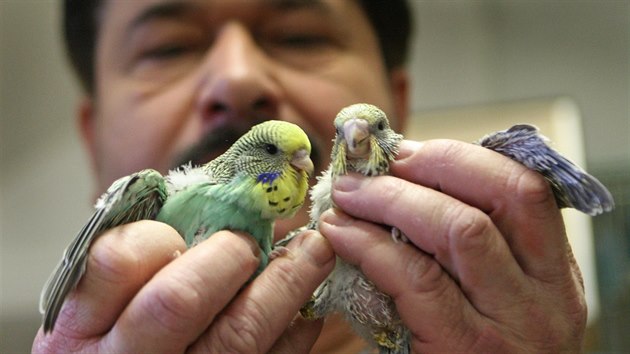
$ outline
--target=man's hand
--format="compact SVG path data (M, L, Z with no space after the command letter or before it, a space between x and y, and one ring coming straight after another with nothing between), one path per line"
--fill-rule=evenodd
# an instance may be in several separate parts
M412 332L412 350L419 352L544 352L579 351L585 329L586 309L581 276L567 241L562 218L550 188L540 175L501 155L478 146L453 141L439 140L421 144L408 141L403 142L397 161L392 165L393 176L362 178L355 175L345 176L335 183L334 200L341 210L327 211L321 218L320 229L341 257L360 268L380 289L392 296L403 320ZM393 243L389 230L378 224L396 226L409 238L410 243Z
M86 273L76 289L68 298L60 314L54 331L46 336L40 328L33 346L33 353L54 352L149 352L153 353L198 352L265 352L272 350L279 352L308 352L321 330L321 322L297 321L290 326L301 305L308 300L314 290L333 268L334 255L328 242L317 232L304 233L288 244L289 256L276 258L258 277L241 289L258 267L259 248L250 236L223 231L187 251L183 239L168 225L153 221L141 221L112 229L100 236L91 248Z

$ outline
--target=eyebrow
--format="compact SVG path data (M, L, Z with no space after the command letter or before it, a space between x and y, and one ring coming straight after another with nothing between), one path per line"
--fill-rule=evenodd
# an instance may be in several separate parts
M200 6L194 3L177 1L168 1L154 5L147 8L134 18L127 27L128 33L148 22L155 20L173 18L180 18L189 16L199 12Z
M273 8L280 10L291 10L305 8L311 8L323 11L329 11L330 9L320 0L269 0L269 2Z
M131 21L127 27L127 33L131 33L134 30L151 21L162 19L169 19L184 18L198 14L203 8L199 5L191 2L172 0L153 5L145 9ZM323 14L329 15L331 11L328 5L324 4L321 0L267 0L262 3L275 11L286 12L301 10L314 10Z

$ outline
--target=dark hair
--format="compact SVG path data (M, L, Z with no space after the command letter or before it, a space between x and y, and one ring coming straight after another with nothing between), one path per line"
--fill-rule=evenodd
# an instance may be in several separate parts
M63 9L63 33L67 51L70 61L79 78L81 85L85 92L92 93L94 88L95 45L98 35L100 16L100 10L103 0L64 0ZM388 70L404 65L407 56L412 23L409 7L406 0L358 0L376 33L378 38L384 63Z

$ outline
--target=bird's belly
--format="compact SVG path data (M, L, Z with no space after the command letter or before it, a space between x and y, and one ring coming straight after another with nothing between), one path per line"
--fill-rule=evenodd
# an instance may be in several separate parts
M393 301L390 296L382 292L370 281L365 276L357 267L348 264L338 259L338 266L335 272L335 279L332 285L336 288L332 291L339 293L336 306L338 310L346 314L351 320L372 328L377 327L384 327L400 321Z

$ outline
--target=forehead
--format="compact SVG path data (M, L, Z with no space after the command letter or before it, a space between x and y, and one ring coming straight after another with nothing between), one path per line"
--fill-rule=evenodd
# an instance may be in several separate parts
M310 151L311 145L308 137L304 131L297 125L289 122L271 120L260 124L252 128L255 135L259 137L265 137L272 140L282 147L287 148L305 148Z
M302 10L316 11L323 15L336 16L360 16L364 15L360 7L355 0L132 0L106 0L103 5L101 13L101 24L114 22L118 24L125 23L131 26L146 20L173 17L192 17L203 18L210 21L217 21L234 18L253 21L258 18L266 16L272 13L279 13Z

